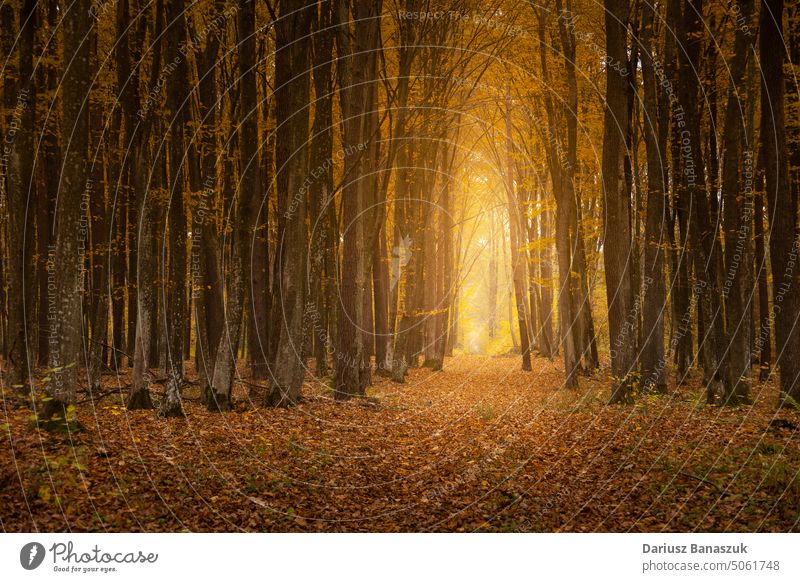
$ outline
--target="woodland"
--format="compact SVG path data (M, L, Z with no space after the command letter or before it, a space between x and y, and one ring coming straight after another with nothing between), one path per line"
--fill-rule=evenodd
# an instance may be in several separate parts
M800 5L791 0L7 0L0 3L0 528L4 531L503 531L797 531L800 523L800 66Z

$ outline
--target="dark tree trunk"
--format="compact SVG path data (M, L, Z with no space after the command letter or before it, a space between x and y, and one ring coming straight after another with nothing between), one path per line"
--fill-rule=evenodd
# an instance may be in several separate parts
M268 100L263 107L259 107L256 89L252 89L255 110L245 114L252 117L259 123L259 110L263 110L260 122L266 125L265 137L258 140L259 148L256 143L249 146L252 158L248 163L258 165L258 192L252 195L250 212L254 218L253 232L248 244L250 248L249 273L249 310L247 320L247 352L253 380L267 380L269 376L270 301L271 297L269 286L269 196L273 179L274 149L275 143L274 130L274 99ZM265 41L258 43L259 63L264 61ZM263 82L265 95L269 94L266 77ZM247 82L256 85L255 81L248 78ZM259 67L255 62L250 62L251 66ZM258 138L258 127L253 130ZM249 49L256 50L251 44ZM249 33L255 32L248 28Z
M48 290L48 278L52 276L50 270L54 266L52 253L53 231L53 213L55 206L55 195L58 191L59 171L44 171L45 168L57 168L61 157L59 142L58 116L50 114L42 123L40 162L42 168L44 192L38 196L37 205L38 216L37 221L39 265L38 263L39 313L38 355L36 360L41 367L47 366L51 327L52 323L49 318L50 312L48 301L52 294ZM57 43L49 43L46 52L48 62L39 67L45 79L43 84L49 94L54 95L60 80L57 57ZM47 18L50 31L55 29L61 16L58 3L53 1L47 5Z
M166 63L176 63L175 72L176 82L167 83L167 111L170 116L169 139L170 158L169 179L169 203L167 211L169 232L169 261L168 292L165 297L162 321L168 338L166 349L166 368L168 380L165 386L165 395L158 413L164 417L183 416L182 389L184 373L183 354L188 313L188 300L186 270L187 260L186 232L187 220L184 199L184 161L186 156L183 131L188 121L188 89L189 83L186 59L180 52L185 33L184 6L177 0L168 0L166 16L169 27L166 33Z
M139 165L147 162L138 160L146 155L144 145L151 121L149 116L142 118L137 114L140 110L140 89L141 53L148 17L140 11L148 10L149 4L136 13L137 2L132 10L128 0L121 0L117 3L116 26L119 35L124 35L117 41L117 82L124 120L125 150L133 153L132 159L121 169L123 181L121 187L126 198L126 238L124 243L127 250L126 282L127 286L127 337L125 343L129 367L134 365L138 312L138 289L139 281L137 273L138 253L138 229L140 222L139 210L143 194L141 179ZM159 42L155 44L154 62L157 58Z
M604 258L608 305L612 371L615 381L611 399L612 403L628 402L632 399L631 373L635 364L633 345L635 341L628 326L633 307L630 260L631 244L628 210L630 203L630 193L626 185L624 166L625 138L624 132L628 126L627 80L611 66L606 68L606 90L602 168L604 207ZM605 0L606 51L612 62L628 62L626 34L629 11L628 0Z
M720 276L722 259L717 224L713 217L714 211L710 199L715 197L707 193L706 174L701 145L700 123L702 118L700 106L700 88L697 74L689 71L699 71L702 43L702 0L686 0L682 25L679 36L682 40L680 64L681 73L680 96L685 112L685 126L679 122L681 144L680 153L683 163L687 201L691 209L689 238L692 246L694 266L701 308L703 334L697 333L707 395L718 394L726 376L724 335L724 310Z
M310 189L311 214L310 263L310 300L308 317L312 335L317 377L325 377L328 373L328 353L331 343L329 326L331 309L337 304L335 290L331 283L335 279L329 269L339 261L333 261L336 247L331 228L331 221L335 219L335 202L333 196L333 135L332 131L333 115L333 83L332 68L333 56L332 1L319 0L319 15L314 28L314 73L315 103L312 133L312 158L317 174Z
M91 78L90 41L93 30L89 0L77 0L62 18L64 41L64 54L70 56L61 84L63 111L61 142L64 148L58 206L55 217L56 225L54 261L58 267L55 274L58 293L54 334L59 340L49 350L49 366L53 371L47 386L47 394L51 399L44 408L44 419L49 421L55 413L62 419L71 420L68 405L74 402L78 379L78 368L81 343L81 303L83 283L84 253L78 236L82 231L82 200L86 190L88 173L87 164L89 133L88 96Z
M191 276L195 310L196 350L197 371L200 378L203 404L213 406L211 383L213 378L216 352L224 327L224 309L223 280L220 273L220 246L218 232L218 225L220 204L217 192L217 139L220 116L216 92L218 73L217 57L223 31L216 31L209 35L205 49L198 57L198 87L197 96L200 124L197 130L200 134L199 155L191 155L194 162L190 175L193 190L200 191L199 202L193 210ZM215 0L215 12L220 13L224 6L223 0Z
M798 272L793 266L793 255L797 253L797 205L789 191L784 104L784 42L782 22L784 6L783 0L762 0L761 9L759 47L761 67L761 142L764 148L764 170L769 214L770 254L772 270L774 313L777 362L780 372L780 406L796 406L800 399L800 332L795 324L798 314Z
M430 201L423 206L425 218L423 234L423 242L425 253L424 275L422 279L424 286L424 342L423 346L424 356L424 366L435 370L441 369L441 363L437 358L435 346L437 337L437 322L436 311L439 301L437 285L437 276L438 258L440 250L437 246L438 205L431 195ZM435 185L437 180L434 178L430 181ZM430 166L435 167L435 161Z
M90 127L90 176L87 188L89 195L89 208L88 223L91 242L91 250L89 258L90 272L89 281L91 285L87 328L90 333L90 340L86 348L87 356L87 379L91 390L100 389L101 373L107 341L109 297L108 290L108 280L110 268L110 256L109 251L110 233L109 209L106 182L106 160L111 154L110 150L119 147L110 138L118 135L119 126L113 127L110 121L108 137L104 136L104 127L107 122L104 118L102 103L97 99L91 99L89 105ZM98 38L95 34L91 48L91 58L93 70L99 70Z
M447 155L443 156L443 178L444 182L441 193L438 230L441 243L441 250L439 254L437 283L439 300L437 307L438 322L437 327L437 358L443 367L452 328L453 282L453 253L452 232L453 228L452 213L451 177L454 171L453 165L456 152L454 146L445 149Z
M334 395L338 400L364 394L368 373L363 334L360 329L367 319L364 312L364 295L368 287L365 283L369 273L368 251L365 247L367 203L370 193L365 190L373 181L370 177L370 168L360 150L359 144L372 144L375 129L369 105L376 80L376 56L374 51L378 44L381 3L367 0L353 0L352 15L354 30L351 35L348 2L342 1L338 7L336 32L339 57L338 66L341 102L343 117L344 175L348 177L342 191L343 243L339 312L337 319L336 369Z
M576 71L576 42L574 28L566 25L567 20L572 16L570 12L571 2L567 3L568 9L564 11L560 0L556 0L556 7L560 16L558 20L567 86L567 98L563 108L566 121L566 159L562 166L563 200L568 208L572 266L575 275L571 279L571 291L572 309L576 325L576 352L585 360L587 372L596 369L599 363L587 276L585 250L581 229L580 202L575 184L577 157L578 94Z
M745 114L746 107L755 96L753 90L744 84L748 58L752 53L749 30L736 23L734 54L730 62L730 88L727 101L723 139L722 191L725 251L725 276L722 293L726 299L727 332L725 336L728 344L724 402L733 404L750 402L752 320L751 299L754 290L753 263L751 252L753 217L754 155L750 149L744 150L743 146L749 146ZM752 0L741 0L739 4L739 17L749 22L752 10Z
M307 207L303 185L308 173L308 153L309 123L307 105L310 93L310 47L308 42L296 42L296 38L306 38L311 32L311 12L316 5L305 0L293 0L280 3L280 19L276 23L276 117L279 121L276 140L276 160L278 193L285 200L283 236L277 242L276 256L279 292L278 302L273 302L272 313L279 313L279 326L272 329L272 333L278 334L275 357L272 367L272 379L266 402L268 406L290 406L299 402L305 369L303 357L304 332L303 328L306 288L306 264L307 244L306 221ZM273 326L277 320L272 316Z
M136 314L133 359L133 376L127 404L128 410L153 408L149 390L151 379L148 369L153 365L157 365L157 308L157 236L160 211L158 202L153 199L151 188L156 189L159 183L163 183L165 154L150 156L154 150L148 142L155 112L138 108L138 103L134 103L135 118L130 123L141 132L135 137L136 154L133 163L133 187L136 194L136 203L132 209L136 220L132 232L133 236L129 244L131 249L135 248L136 252L130 254L131 265L136 281ZM152 87L160 72L161 66L161 41L155 47L150 78ZM158 0L155 9L155 36L160 39L163 28L164 0Z
M547 159L556 206L555 233L559 280L558 292L559 336L559 345L563 347L565 374L565 388L577 388L578 384L577 375L580 362L578 348L579 340L575 325L578 315L573 308L572 286L573 252L572 237L570 233L570 205L565 193L563 171L556 130L558 126L553 103L550 94L546 93L544 99L548 123L548 134L546 141ZM545 37L546 27L546 17L543 11L538 12L538 36L540 52L540 62L544 81L548 84L549 78L546 54L548 44Z
M759 380L763 382L768 379L771 369L771 326L768 285L768 266L765 241L764 210L763 154L764 148L762 144L759 148L756 169L756 181L757 189L754 202L755 267L756 271L758 300L758 325L755 342L755 348L759 355Z
M236 195L232 185L234 173L233 161L229 158L224 161L224 175L229 178L224 182L225 190L223 194L226 222L230 222L230 257L229 268L225 279L224 326L216 346L209 344L215 351L213 374L210 379L210 392L207 404L208 410L220 412L230 410L232 403L233 378L235 373L242 327L244 296L244 269L246 265L249 219L245 216L249 203L246 193L241 191ZM242 10L239 17L248 11Z
M643 275L644 286L641 358L641 387L643 391L666 392L666 363L664 351L664 315L667 309L663 267L665 242L664 237L666 221L665 194L665 177L667 172L665 132L661 126L658 101L659 93L654 64L654 39L655 7L644 4L641 33L642 73L644 88L644 134L647 158L647 179L648 183L645 232L644 270Z
M665 34L664 73L669 83L668 110L672 131L670 144L671 168L671 182L674 216L673 222L677 223L677 239L674 250L673 277L675 281L672 291L672 317L675 329L671 345L674 349L677 383L681 384L686 378L693 358L692 294L689 276L691 255L689 244L689 206L686 188L683 178L684 166L681 154L681 135L685 126L685 113L682 103L678 97L678 89L681 83L678 65L678 49L675 34ZM682 21L681 0L668 0L666 24L669 30L678 31Z
M16 36L18 69L4 72L4 92L3 99L7 118L5 126L9 129L4 137L3 156L6 167L7 212L16 221L8 227L8 337L4 359L8 369L5 381L20 398L31 398L28 388L32 376L30 366L34 354L29 348L32 329L27 325L26 316L34 308L30 291L35 285L32 267L36 214L33 209L36 196L34 175L34 151L36 87L33 71L34 41L37 23L36 1L24 0L19 15L19 29L15 26L13 10L8 4L4 5L0 17L5 31L3 53L12 61L12 44ZM83 180L83 175L78 169L65 175L72 182L64 186L73 195L84 186L72 181ZM72 107L69 112L78 118L77 111ZM65 357L72 361L73 356L70 351ZM61 244L56 250L66 251ZM20 30L18 36L11 31ZM78 378L76 373L68 377ZM76 23L70 21L74 30ZM76 251L71 247L67 253ZM42 224L41 229L50 226ZM71 208L68 215L74 212Z

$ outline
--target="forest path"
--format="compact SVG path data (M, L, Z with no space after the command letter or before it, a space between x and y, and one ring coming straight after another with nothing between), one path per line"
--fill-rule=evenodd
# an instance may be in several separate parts
M578 391L563 389L561 364L536 357L532 374L519 370L519 358L463 356L447 359L444 372L412 369L404 386L376 377L367 400L333 403L328 386L309 380L301 406L287 410L262 409L242 403L234 413L214 414L188 399L185 419L158 419L153 411L128 412L111 398L78 406L79 416L88 429L70 442L63 437L35 432L29 428L30 411L5 409L8 426L0 438L12 441L0 446L0 524L4 530L221 531L525 531L787 530L796 528L800 506L800 447L796 429L771 427L775 403L759 396L753 408L723 409L703 406L700 388L692 383L664 397L640 397L634 407L605 406L610 381L605 376L582 377ZM780 417L800 425L798 412L781 412ZM782 510L775 502L783 494Z

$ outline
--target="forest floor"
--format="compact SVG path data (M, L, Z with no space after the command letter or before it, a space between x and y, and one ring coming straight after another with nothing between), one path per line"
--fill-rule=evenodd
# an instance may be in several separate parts
M800 527L800 412L775 410L777 391L772 382L754 385L755 405L737 408L707 407L696 379L664 396L639 397L633 406L606 406L611 381L601 374L581 378L579 390L563 389L561 363L535 358L533 373L519 371L519 358L463 356L447 360L443 373L414 368L403 386L375 376L368 399L334 403L328 386L310 379L304 388L304 401L294 409L263 409L241 402L234 413L211 414L196 401L196 386L187 390L186 418L162 420L152 411L126 412L118 393L78 405L78 417L86 429L70 437L33 430L30 410L15 408L5 401L0 419L0 528L5 531L721 531L797 531ZM109 375L105 383L124 386L129 377Z

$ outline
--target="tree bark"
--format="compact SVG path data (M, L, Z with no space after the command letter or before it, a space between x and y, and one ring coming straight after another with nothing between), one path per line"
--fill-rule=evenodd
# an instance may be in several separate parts
M563 347L565 374L565 388L577 388L578 384L577 374L579 367L579 338L575 326L579 316L574 310L572 277L573 261L573 239L570 233L570 206L564 191L564 182L560 144L557 135L558 124L553 103L550 94L546 92L544 100L548 123L546 141L547 160L556 207L555 233L559 280L558 294L559 336L559 345ZM538 14L538 36L540 52L540 62L544 81L548 84L549 76L546 54L545 24L547 18L542 10Z
M798 314L798 274L792 263L797 252L797 205L789 190L784 104L784 71L783 28L782 24L784 5L783 0L762 0L761 9L759 45L761 68L761 139L764 149L764 168L769 215L770 255L772 269L773 295L777 364L780 371L780 394L779 405L796 407L800 399L800 335L796 325Z
M660 120L658 99L659 95L654 64L654 39L655 7L645 4L643 8L641 35L642 77L644 88L644 132L647 160L647 200L645 224L644 280L641 358L641 389L645 392L665 393L667 388L664 346L664 314L667 308L664 274L664 249L667 242L664 238L666 219L665 196L665 177L667 170L665 132Z
M4 154L6 169L7 212L16 222L10 225L8 231L8 338L4 358L7 368L6 384L12 387L12 393L24 399L32 398L29 388L32 377L31 365L34 354L30 348L33 344L27 316L35 306L28 299L34 284L32 265L36 213L31 210L37 193L33 174L36 96L36 87L33 71L34 40L36 29L36 1L24 0L19 14L19 30L15 23L13 9L7 4L2 7L1 21L5 30L3 52L9 64L16 60L17 64L4 73L4 100L7 133L4 137ZM13 52L16 37L17 49ZM80 176L69 175L74 180ZM18 29L18 36L11 33ZM50 225L41 224L40 229Z
M602 173L604 204L604 259L608 304L612 373L616 379L611 398L612 403L629 402L632 398L631 373L635 364L633 346L635 339L631 334L629 319L633 312L630 261L631 245L628 211L630 204L630 194L626 185L624 167L625 135L628 125L627 80L612 67L606 67L606 90L602 161ZM627 62L627 43L626 38L629 9L627 0L605 0L606 53L613 62Z
M307 105L310 93L309 72L311 64L308 37L311 31L311 11L316 5L305 0L290 0L281 3L279 17L276 26L276 118L283 121L279 123L276 139L276 152L277 184L287 204L284 210L284 230L276 251L276 259L279 263L279 302L271 308L280 312L280 328L273 330L278 336L270 386L266 401L267 406L290 406L299 402L305 368L303 357L304 332L303 328L306 288L306 260L307 246L306 221L307 208L304 182L308 174L308 151L309 123ZM307 40L298 43L298 38Z
M83 221L82 201L87 187L87 163L89 132L88 94L91 80L90 41L93 30L89 0L77 0L62 18L64 41L64 54L68 56L61 85L63 106L61 142L64 146L58 204L55 214L56 227L54 256L56 285L58 291L54 337L58 338L58 344L50 345L49 364L52 374L46 388L47 396L52 399L47 401L43 411L44 421L61 420L71 421L72 414L68 406L74 402L78 379L78 367L81 344L81 302L83 287L85 228Z
M139 130L134 143L136 154L133 163L133 187L136 194L136 203L133 208L136 219L135 238L128 243L137 250L129 256L136 281L136 313L133 364L133 376L127 404L129 410L153 408L149 392L151 379L148 370L154 363L154 356L157 352L157 251L156 244L159 213L158 203L150 192L161 179L165 162L165 154L150 157L154 149L148 142L155 112L138 108L138 103L131 103L135 118L130 120L132 126ZM154 86L161 69L161 42L156 42L150 78L150 86ZM163 29L164 0L158 0L155 9L155 25L156 37L160 37Z
M532 371L528 330L528 317L527 296L525 292L525 268L526 262L520 234L521 224L520 207L514 185L513 170L513 140L510 115L510 100L506 99L505 123L506 135L506 143L505 186L508 203L509 224L512 270L512 281L517 312L518 324L523 371Z
M334 272L336 268L335 252L337 247L333 234L332 223L335 219L335 205L333 189L333 93L334 89L332 71L333 57L332 1L319 0L319 13L314 32L314 69L315 105L312 132L312 158L318 165L316 169L317 175L310 188L311 213L310 266L310 303L308 317L311 321L316 369L316 375L321 378L328 374L328 353L332 344L330 336L331 311L336 304L335 289L331 282L336 280Z
M376 79L376 49L379 40L381 3L367 0L352 0L353 31L350 30L350 12L347 0L341 0L337 12L337 36L339 84L343 121L344 174L347 178L342 190L343 242L339 312L337 319L337 343L335 361L334 397L341 400L364 395L368 376L368 356L365 351L362 327L367 319L364 312L364 299L369 274L368 251L365 247L367 203L370 193L365 190L374 183L370 176L370 166L365 160L371 156L359 150L369 150L376 130L369 106Z
M745 108L754 97L752 89L743 85L749 56L752 52L749 31L736 22L734 56L730 62L730 86L726 107L723 140L722 190L725 250L725 279L723 285L723 294L726 299L726 336L728 344L724 402L731 404L751 403L750 384L752 371L751 348L752 319L751 299L754 294L753 260L751 252L753 217L754 155L747 134ZM752 10L752 0L741 0L739 4L739 17L749 23Z
M768 379L771 369L771 325L768 284L768 266L765 241L764 206L763 145L759 147L756 168L756 180L757 190L754 201L754 225L755 253L758 301L758 325L755 342L755 348L758 353L759 371L759 380L763 382Z
M169 27L166 33L166 63L176 63L174 74L177 82L167 84L167 111L171 118L168 132L170 153L168 222L169 230L169 279L163 320L168 340L166 348L166 368L168 380L165 386L165 394L158 413L163 417L174 417L183 416L182 397L182 388L184 380L184 367L183 354L188 313L188 300L186 276L187 254L186 235L187 221L184 197L184 163L186 156L183 131L189 117L187 113L188 101L188 73L186 59L180 52L182 42L185 38L184 6L176 0L167 0L166 16Z

